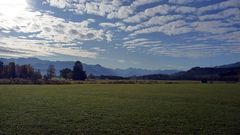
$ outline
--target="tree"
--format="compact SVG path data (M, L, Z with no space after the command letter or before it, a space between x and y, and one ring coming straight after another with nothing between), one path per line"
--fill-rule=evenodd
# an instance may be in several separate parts
M50 79L51 79L56 76L55 70L56 72L54 65L49 65L47 72L47 78Z
M0 78L4 78L4 66L3 62L0 61Z
M86 77L86 73L87 72L83 71L82 63L80 61L76 61L74 66L73 69L73 80L85 80L87 76Z
M43 76L44 81L48 81L48 76L46 75Z
M34 74L34 70L32 66L28 64L29 65L25 65L17 66L17 76L24 79L28 79L32 78L32 77Z
M66 69L62 69L60 72L60 76L65 79L71 79L72 77L72 70L68 68L64 68Z
M96 76L92 74L91 73L88 77L88 79L96 79Z
M38 80L42 79L42 76L39 69L37 72L34 72L31 79L33 83L34 82L36 84Z
M8 77L12 79L14 79L16 76L16 66L14 62L10 62L8 65Z

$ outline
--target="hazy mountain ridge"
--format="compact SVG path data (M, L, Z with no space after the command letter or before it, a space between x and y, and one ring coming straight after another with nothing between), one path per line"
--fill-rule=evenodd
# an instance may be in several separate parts
M240 67L240 62L236 62L236 63L224 65L218 66L215 67L217 68L236 68Z
M150 80L202 80L221 81L240 81L240 62L235 63L226 65L211 67L195 67L185 71L181 71L170 75L164 74L152 74L140 76L134 77L136 78L131 77L130 79Z
M118 69L113 69L105 67L102 66L98 64L94 65L90 65L83 63L83 67L87 74L92 74L98 76L102 75L117 76L127 77L128 76L139 76L153 74L173 74L179 72L179 70L151 70L138 68ZM50 64L54 65L56 69L56 71L59 75L59 71L64 68L70 68L70 70L73 66L75 61L55 61L41 60L37 58L12 58L8 59L4 58L0 58L0 62L1 61L6 64L10 62L14 62L17 64L31 64L35 69L39 69L41 72L41 73L45 74L47 69Z

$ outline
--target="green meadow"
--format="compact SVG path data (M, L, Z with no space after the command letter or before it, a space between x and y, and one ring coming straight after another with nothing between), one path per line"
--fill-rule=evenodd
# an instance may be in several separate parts
M113 135L117 134L128 135L146 135L169 134L240 134L240 84L81 84L79 85L0 85L0 135L85 135Z

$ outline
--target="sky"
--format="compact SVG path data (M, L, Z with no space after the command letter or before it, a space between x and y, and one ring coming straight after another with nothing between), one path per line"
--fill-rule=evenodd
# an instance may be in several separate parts
M232 63L240 61L240 0L13 0L0 0L0 57L8 58L13 57L34 57L42 59L67 61L78 60L88 64L100 64L107 67L116 68L127 68L132 67L136 68L157 69L188 69L195 66L212 66Z

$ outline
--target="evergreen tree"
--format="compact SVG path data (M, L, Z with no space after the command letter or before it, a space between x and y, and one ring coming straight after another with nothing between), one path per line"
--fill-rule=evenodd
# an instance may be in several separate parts
M54 65L49 65L47 72L47 78L50 79L51 79L56 76L55 70L56 72L56 70Z
M80 61L76 61L74 66L73 69L73 80L85 80L87 76L86 77L86 73L87 72L83 71L82 63Z
M14 62L10 62L8 66L8 76L10 79L14 79L16 76L16 66Z
M4 66L3 62L0 61L0 78L4 78Z
M71 79L72 77L72 70L68 68L64 68L66 69L62 69L60 72L60 76L65 79Z
M32 82L34 82L36 84L38 80L42 79L42 76L39 69L37 72L34 72L31 78Z

